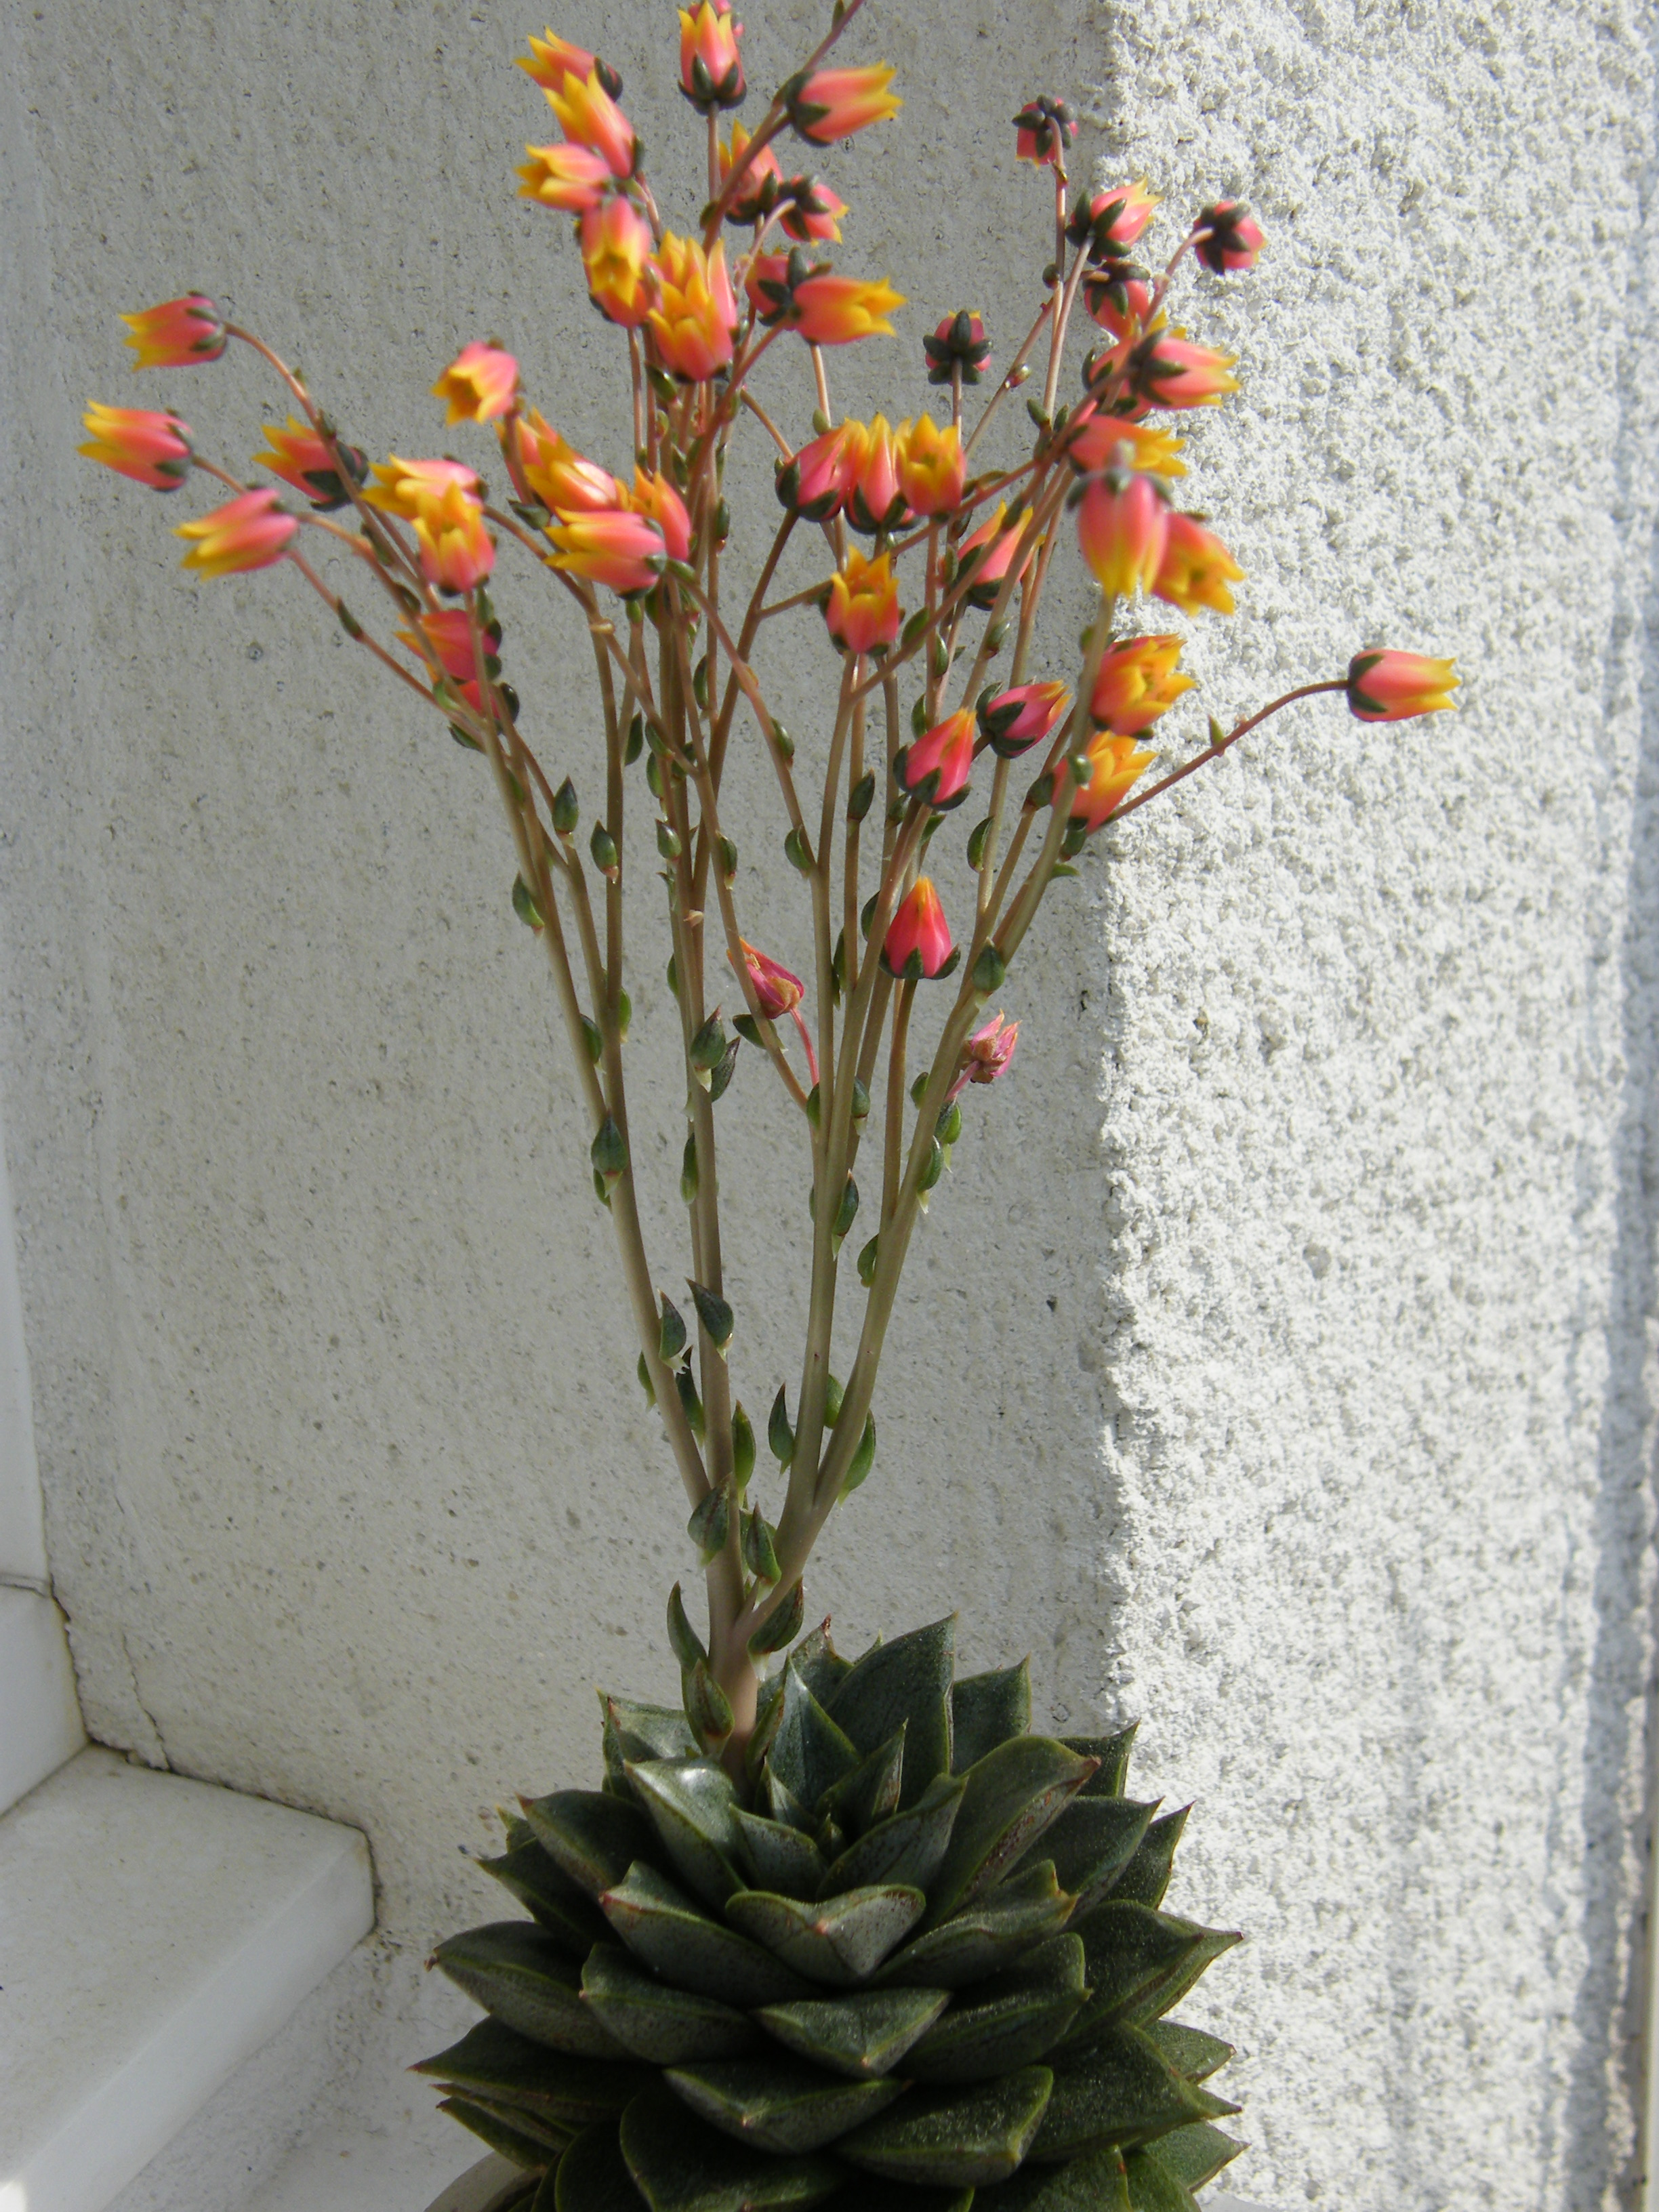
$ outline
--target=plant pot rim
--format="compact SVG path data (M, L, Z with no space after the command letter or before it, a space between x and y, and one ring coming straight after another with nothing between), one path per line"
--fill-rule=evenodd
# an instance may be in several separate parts
M503 2158L492 2154L453 2179L427 2209L427 2212L507 2212L507 2208L519 2202L528 2203L524 2186L531 2177Z

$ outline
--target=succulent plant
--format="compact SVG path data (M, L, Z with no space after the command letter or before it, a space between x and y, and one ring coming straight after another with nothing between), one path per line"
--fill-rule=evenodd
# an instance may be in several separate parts
M804 1638L769 1683L740 1781L703 1747L682 1711L604 1699L605 1787L525 1801L501 1856L483 1862L532 1914L448 1938L434 1960L489 2016L421 2069L446 2089L445 2109L526 2170L523 2202L548 2212L731 2212L824 2204L842 2212L961 2212L983 2191L982 2212L1179 2212L1240 2148L1212 2124L1237 2109L1202 2086L1231 2053L1217 2037L1165 2017L1214 1958L1238 1940L1160 1910L1184 1815L1124 1796L1133 1728L1098 1739L1031 1735L1026 1664L955 1680L953 1618L844 1659L822 1628Z

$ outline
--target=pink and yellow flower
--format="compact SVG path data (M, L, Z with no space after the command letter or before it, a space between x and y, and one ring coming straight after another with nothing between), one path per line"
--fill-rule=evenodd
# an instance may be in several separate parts
M1089 781L1079 789L1071 804L1070 820L1085 824L1090 832L1098 830L1113 812L1156 756L1139 748L1133 737L1103 730L1097 732L1085 750L1090 770Z
M964 1043L958 1073L947 1095L947 1100L954 1101L969 1084L988 1085L999 1079L1011 1063L1017 1044L1019 1024L1006 1024L1000 1011L977 1028Z
M177 526L175 533L191 544L181 566L206 579L258 569L282 559L299 528L298 519L282 507L278 494L267 487L243 493L204 516Z
M972 708L958 709L927 731L898 755L895 773L902 788L926 799L936 811L944 811L959 804L967 796L975 746L976 722Z
M1154 479L1142 473L1112 470L1089 479L1077 511L1079 548L1103 594L1109 598L1125 598L1153 586L1170 535L1170 510Z
M847 204L817 178L799 175L788 180L781 189L780 228L790 238L800 243L839 242L842 237L841 221L848 212Z
M905 500L898 481L897 458L893 431L884 416L878 413L869 423L855 425L859 446L853 469L851 487L845 503L847 514L855 528L871 534L894 527L905 517Z
M603 84L597 64L584 79L566 74L556 86L545 87L545 94L568 139L603 156L616 179L627 179L632 173L637 160L638 143L633 127Z
M1244 574L1221 541L1191 515L1172 514L1170 518L1165 544L1152 587L1156 595L1190 614L1203 605L1224 615L1233 613L1235 603L1228 586Z
M1066 149L1077 135L1078 125L1066 102L1041 94L1028 101L1014 118L1017 132L1017 159L1039 165L1061 165Z
M647 515L627 509L609 509L570 514L549 532L556 547L555 566L627 595L645 592L656 583L666 550L661 530Z
M438 495L422 500L413 521L422 573L429 583L443 592L456 593L471 590L486 579L494 567L495 544L486 528L481 502L459 483L452 482Z
M484 423L509 413L517 401L520 368L514 356L501 349L477 341L467 344L432 388L434 395L447 402L447 425L465 421Z
M584 146L566 143L557 143L543 146L526 145L528 161L515 171L522 181L519 196L534 200L549 209L581 214L598 204L605 188L613 180L611 166L605 157Z
M1218 404L1223 395L1239 390L1237 380L1229 374L1235 358L1194 343L1172 332L1158 332L1137 348L1132 367L1136 393L1153 405L1177 410Z
M189 295L121 318L131 333L125 342L138 356L134 368L197 365L220 358L228 342L227 328L215 303L204 295Z
M889 554L884 552L872 561L855 546L848 549L844 564L832 580L825 617L830 637L844 650L860 654L890 646L897 635L901 619L896 579Z
M1347 681L1350 711L1358 718L1368 721L1394 721L1455 708L1450 693L1461 684L1455 661L1388 650L1362 652L1351 660Z
M731 15L729 0L699 0L691 9L680 9L680 88L701 113L708 114L721 107L736 107L744 99L746 88L738 47L743 28Z
M650 225L639 208L625 195L615 194L582 215L580 228L580 249L591 299L609 320L624 328L636 328L646 321L653 303L656 283Z
M1141 236L1160 200L1149 193L1145 178L1132 185L1100 188L1079 198L1067 226L1067 235L1074 245L1087 244L1092 258L1106 260L1122 256Z
M1267 240L1244 204L1231 200L1221 200L1206 206L1199 214L1193 250L1199 261L1217 275L1253 269Z
M719 243L708 253L698 241L665 234L658 256L659 279L656 304L649 309L649 319L661 365L689 382L705 382L732 363L738 311L727 271L723 245Z
M803 447L779 472L776 488L781 502L810 521L827 520L839 512L851 489L862 453L862 425L847 421Z
M790 123L799 136L821 146L832 143L896 115L902 102L889 90L896 71L885 65L820 69L794 80L782 89Z
M755 222L771 209L782 178L776 155L769 143L761 148L744 168L735 196L726 211L728 219L741 225ZM752 136L734 118L729 139L718 147L719 168L722 190L744 160Z
M916 516L932 518L952 513L961 505L965 483L966 465L960 434L955 424L941 426L927 415L902 422L895 434L898 483L906 502Z
M892 323L884 319L905 301L885 280L869 281L839 276L828 270L809 276L793 288L791 324L807 342L823 346L854 343L876 333L894 334Z
M739 937L744 967L754 993L755 1004L762 1018L771 1020L792 1012L801 1004L805 988L798 976Z
M374 479L362 494L367 502L401 520L414 522L424 504L441 498L453 485L476 497L480 494L480 482L476 471L465 465L448 459L405 459L392 454L386 464L375 464L372 472Z
M979 710L979 722L993 750L1003 758L1015 758L1049 735L1070 704L1072 693L1064 683L1041 680L1016 686L989 700Z
M1006 502L1000 502L994 514L962 543L958 553L960 574L972 577L964 595L968 605L987 611L994 605L1025 531L1025 518L1023 514L1008 522ZM1039 540L1028 544L1019 563L1023 574L1036 555Z
M1152 314L1153 290L1146 279L1127 276L1122 264L1108 264L1085 271L1083 289L1085 307L1093 319L1124 345L1138 342L1151 331L1163 329L1166 319L1161 311L1154 320Z
M592 53L556 36L549 28L542 39L530 35L531 58L520 58L518 64L545 92L558 89L567 77L572 76L582 83L598 69L605 88L613 100L620 91L620 81Z
M398 632L398 641L420 659L429 664L434 660L456 691L475 709L483 708L470 616L465 609L459 608L421 615L414 629ZM497 638L486 632L483 641L485 655L489 656Z
M690 519L679 493L665 476L636 468L634 487L629 502L634 511L647 518L659 529L668 558L683 562L689 559L691 548Z
M116 408L90 402L82 421L89 440L76 449L82 454L145 486L164 492L176 490L190 472L194 459L188 426L171 412Z
M1079 473L1091 474L1109 468L1127 469L1166 478L1185 475L1185 463L1179 458L1184 441L1168 430L1121 416L1096 414L1081 422L1068 441L1068 456Z
M896 909L885 937L881 955L884 965L894 975L910 980L935 977L945 972L952 955L952 942L942 905L931 878L921 876Z
M1091 696L1091 709L1094 722L1122 735L1138 735L1148 728L1193 685L1193 679L1176 671L1182 641L1172 635L1138 636L1112 643L1105 652Z
M284 426L266 426L267 450L253 456L254 465L268 468L311 501L315 507L325 511L343 506L350 499L350 485L362 485L368 473L366 458L359 450L327 439L289 415Z
M510 428L516 439L518 460L526 483L538 499L560 514L616 507L622 502L622 488L609 472L583 457L533 408Z

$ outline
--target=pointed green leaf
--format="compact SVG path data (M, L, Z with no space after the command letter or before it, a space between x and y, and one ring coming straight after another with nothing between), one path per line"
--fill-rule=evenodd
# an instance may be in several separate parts
M901 1792L905 1747L905 1728L902 1723L896 1733L829 1790L820 1802L820 1810L834 1820L839 1828L855 1836L890 1815L897 1808Z
M966 1784L961 1778L939 1777L912 1808L884 1820L837 1856L824 1875L820 1893L828 1896L848 1889L887 1882L906 1885L927 1891L943 1860Z
M1029 1732L1030 1721L1030 1663L1028 1658L1013 1668L987 1672L955 1681L951 1692L952 1733L952 1771L963 1774L999 1744Z
M795 1796L809 1808L815 1808L824 1791L858 1765L860 1753L826 1712L793 1664L786 1671L782 1712L778 1731L768 1756L770 1765Z
M738 1849L734 1788L722 1767L708 1760L629 1762L626 1773L676 1874L705 1902L720 1906L742 1883L732 1863Z
M1069 1736L1060 1739L1073 1752L1099 1761L1097 1771L1082 1790L1083 1796L1121 1796L1124 1791L1129 1759L1139 1723L1113 1734L1097 1736Z
M908 1990L854 1991L834 1998L809 2000L763 2008L756 2015L763 2026L790 2051L834 2073L856 2080L877 2079L890 2072L943 2011L949 1999L944 1990Z
M516 2165L532 2172L546 2166L560 2148L558 2144L550 2144L532 2133L527 2126L517 2126L487 2106L471 2100L452 2097L441 2100L437 2108L468 2129L495 2152Z
M1091 2001L1069 2040L1080 2043L1104 2023L1137 2026L1162 2014L1185 1995L1212 1961L1243 1939L1237 1932L1215 1930L1113 1897L1076 1923L1085 1945Z
M939 2084L988 2080L1042 2057L1072 2023L1086 1996L1083 1944L1075 1936L1063 1934L1048 1941L1006 1973L983 1981L964 1994L917 2045L907 2060L907 2072L918 2081Z
M651 2212L803 2212L830 2197L843 2179L843 2170L835 2160L818 2153L783 2159L734 2143L696 2118L665 2087L657 2086L636 2097L623 2116L620 2145L635 2184Z
M687 1720L703 1751L716 1753L731 1734L735 1720L730 1703L706 1661L701 1658L682 1674L682 1686Z
M671 1647L683 1670L690 1668L700 1660L707 1660L706 1648L692 1626L684 1605L681 1585L677 1582L671 1590L667 1606L667 1632Z
M757 1505L743 1516L741 1542L744 1564L757 1580L769 1586L776 1584L781 1577L775 1547L775 1531L763 1518Z
M1133 1902L1155 1909L1162 1903L1170 1878L1174 1854L1191 1808L1184 1808L1152 1822L1143 1842L1110 1892L1114 1901Z
M631 1795L623 1771L627 1760L662 1759L696 1756L697 1747L682 1710L644 1705L601 1695L604 1717L603 1750L607 1779L619 1786L621 1795Z
M1158 2137L1145 2154L1190 2191L1196 2192L1224 2169L1246 2147L1206 2122L1196 2122Z
M1029 2162L997 2195L994 2212L1131 2212L1127 2179L1121 2154L1109 2148L1085 2154L1059 2167Z
M701 2118L735 2139L782 2155L818 2150L887 2106L903 2093L903 2082L884 2080L853 2081L829 2077L811 2064L781 2055L758 2059L691 2065L670 2070L665 2077L672 2089Z
M576 2137L566 2151L551 2181L550 2206L544 2207L540 2196L532 2212L640 2212L640 2199L620 2151L617 2124L614 2121L592 2126ZM544 2184L543 2196L548 2194L549 2184Z
M899 1885L856 1890L811 1903L759 1891L740 1892L728 1901L726 1914L733 1926L762 1944L794 1970L824 1987L851 1987L872 1974L921 1917L927 1901L921 1891Z
M631 1869L627 1881L605 1893L599 1901L617 1935L647 1967L676 1984L744 2010L807 1995L808 1988L771 1953L705 1916L667 1879L642 1863Z
M798 1578L760 1627L748 1640L747 1649L751 1657L760 1658L787 1647L799 1633L805 1617L804 1583Z
M929 1922L935 1926L959 1906L977 1899L1002 1879L1062 1810L1094 1769L1054 1739L1025 1735L1001 1744L986 1755L965 1778L967 1787L944 1862L930 1889Z
M538 1842L562 1872L586 1893L595 1898L622 1878L635 1859L656 1857L653 1833L641 1813L633 1805L602 1792L568 1790L524 1803L524 1814Z
M886 1743L902 1726L907 1729L901 1807L914 1805L936 1776L951 1771L951 1698L956 1621L954 1615L872 1649L856 1662L836 1689L828 1706L831 1719L864 1755Z
M1160 2019L1143 2024L1141 2031L1180 2073L1194 2082L1202 2082L1224 2065L1234 2056L1233 2047L1217 2037L1184 2024Z
M648 2078L644 2069L618 2063L569 2056L523 2037L494 2019L485 2019L447 2050L417 2063L413 2069L465 2096L482 2096L491 2106L516 2108L567 2133L619 2112Z
M1033 2065L995 2081L963 2090L914 2092L890 2111L841 2139L840 2154L861 2168L894 2180L980 2187L1004 2181L1018 2169L1040 2127L1054 2077L1047 2068Z
M853 1663L835 1650L827 1620L805 1637L790 1657L790 1668L819 1702L827 1707L839 1685L851 1670Z
M1194 2197L1147 2151L1130 2152L1125 2161L1130 2212L1200 2212Z
M1067 1804L1045 1835L1043 1849L1054 1860L1058 1880L1078 1897L1077 1915L1079 1918L1109 1892L1135 1856L1156 1810L1156 1804L1138 1804L1122 1798L1079 1796Z
M434 1951L432 1962L496 2019L521 2034L560 2051L597 2058L623 2057L622 2047L584 2008L579 1996L580 1969L557 1942L530 1922L514 1921L490 1924L447 1938Z
M812 1837L793 1826L765 1819L738 1809L735 1814L739 1858L750 1875L753 1887L803 1899L816 1896L825 1872L824 1863Z
M726 1547L731 1523L731 1495L724 1484L708 1492L688 1518L687 1531L704 1567Z
M533 1838L495 1857L482 1858L477 1863L500 1882L530 1911L537 1922L578 1958L606 1934L606 1924L588 1896L566 1875Z
M1010 1965L1025 1952L1062 1929L1073 1911L1073 1899L1057 1887L1052 1863L1045 1860L1022 1870L989 1896L962 1910L949 1921L908 1944L880 1972L879 1984L962 1988Z
M768 1817L775 1822L791 1826L810 1834L816 1826L810 1810L795 1797L771 1765L769 1759L763 1774L761 1801L765 1806Z
M655 1978L615 1943L595 1946L584 1965L581 1979L582 2001L621 2046L643 2060L663 2066L693 2058L744 2056L757 2047L760 2039L744 2014L715 1999Z
M1032 2154L1040 2160L1058 2160L1110 2145L1127 2149L1197 2119L1218 2117L1235 2108L1183 2080L1146 2038L1130 2028L1104 2032L1079 2059L1068 2053L1056 2063L1054 2094Z
M722 1358L726 1358L733 1334L734 1321L732 1308L720 1294L693 1282L690 1285L703 1335Z

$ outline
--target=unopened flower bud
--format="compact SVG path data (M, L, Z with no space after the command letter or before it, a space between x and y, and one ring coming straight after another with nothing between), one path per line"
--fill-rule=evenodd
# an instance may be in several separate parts
M1222 199L1202 209L1197 219L1193 251L1201 263L1218 276L1254 268L1266 241L1262 233L1243 203Z
M1349 665L1347 697L1352 714L1364 720L1398 720L1455 708L1450 694L1460 684L1454 660L1377 649L1356 655Z
M933 332L922 339L930 385L949 385L957 371L965 386L977 385L992 351L981 316L964 309L942 319Z

